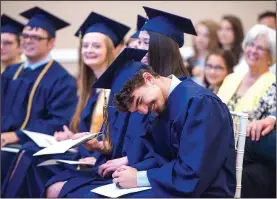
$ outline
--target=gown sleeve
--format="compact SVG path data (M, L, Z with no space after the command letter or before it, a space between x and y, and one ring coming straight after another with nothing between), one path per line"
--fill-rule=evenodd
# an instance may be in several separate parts
M176 158L166 163L161 167L148 170L147 175L153 190L154 190L158 196L169 197L201 197L201 194L211 185L218 174L227 158L232 158L231 165L235 169L235 153L232 121L228 109L223 103L208 96L197 96L199 97L194 97L190 100L186 119L182 126L180 139L178 154ZM184 109L184 114L187 112ZM232 196L234 193L230 193Z

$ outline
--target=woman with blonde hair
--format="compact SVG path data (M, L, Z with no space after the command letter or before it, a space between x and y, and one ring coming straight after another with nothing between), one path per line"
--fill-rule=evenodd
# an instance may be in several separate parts
M212 20L201 20L196 26L197 37L194 38L193 43L193 47L194 55L191 57L187 59L188 66L188 70L193 78L197 83L202 84L203 82L203 77L204 63L206 58L208 54L216 50L217 48L218 43L218 39L217 32L219 28L218 24Z

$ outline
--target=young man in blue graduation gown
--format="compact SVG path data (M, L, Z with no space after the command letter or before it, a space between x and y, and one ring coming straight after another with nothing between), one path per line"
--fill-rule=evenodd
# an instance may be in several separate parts
M154 124L141 138L148 149L160 165L156 168L140 171L129 166L123 166L113 173L113 182L123 188L128 188L142 186L152 186L151 190L141 192L127 195L127 197L233 197L235 193L236 181L235 172L235 157L233 125L231 116L227 107L219 98L209 91L193 82L189 77L182 81L173 76L169 77L162 77L157 74L149 67L141 70L128 80L123 89L115 96L114 101L116 107L123 112L138 112L146 114L152 111L157 113L157 119Z
M7 15L3 14L2 16L1 14L1 73L3 73L8 65L16 64L21 62L21 51L19 37L24 27L24 25L17 21Z
M144 132L145 128L154 121L155 118L149 113L148 115L144 115L137 113L133 113L128 117L124 117L122 113L118 113L117 109L117 118L113 120L110 120L113 124L120 123L123 128L117 128L117 133L121 135L121 140L123 145L121 148L121 153L118 153L117 159L112 159L108 161L104 164L100 166L98 170L100 176L105 177L111 177L111 175L120 165L124 165L128 164L133 166L141 170L156 167L157 165L156 161L150 157L148 152L143 143L136 139L140 132ZM164 34L175 41L181 46L183 45L184 41L184 32L190 34L196 34L193 26L190 19L185 18L160 11L159 11L154 15L147 12L150 21L150 25L146 26L147 30ZM96 197L94 193L89 193L89 189L87 189L88 194L84 197ZM98 83L99 88L111 87L111 85L104 85L106 87L101 87L104 86ZM157 24L156 17L157 16L159 20ZM151 28L154 24L158 25L152 28ZM133 148L134 149L140 149L138 150L129 150ZM82 191L85 191L84 186ZM106 78L111 79L112 77ZM178 24L175 23L176 20ZM177 66L172 66L173 68ZM170 30L168 29L170 26Z
M24 153L32 153L39 149L22 131L24 129L51 135L56 131L62 130L62 126L68 124L76 106L77 94L75 79L57 62L52 59L50 52L54 47L56 35L56 31L69 25L68 23L37 7L35 7L20 14L29 20L22 32L20 39L23 52L27 58L23 64L9 66L2 75L1 82L4 95L0 97L2 101L1 122L1 147L11 144L17 143L23 145L21 149L25 150L11 163L6 162L2 157L2 164L11 164L6 178L2 186L2 194L7 193L7 197L14 195L21 184L17 179L23 179L33 158L29 158L24 159ZM15 185L6 186L10 183Z
M184 33L192 35L196 35L196 32L191 20L187 18L170 13L155 9L147 7L143 7L149 19L145 21L140 30L134 35L138 35L140 31L156 33L159 33L155 36L161 34L167 37L172 40L171 45L177 44L176 47L172 47L169 49L177 50L177 46L181 48L184 44ZM146 127L151 124L155 120L155 116L150 113L146 115L142 115L137 113L132 113L129 120L126 121L127 129L125 133L126 144L124 144L123 151L122 156L123 154L126 163L138 169L146 169L156 164L153 159L149 158L146 151L144 146L137 137L139 136L140 130L136 131L139 125L143 125ZM149 38L144 37L141 42L144 45L140 45L140 49L152 49L152 56L154 66L157 71L164 71L163 74L168 73L169 76L171 74L164 70L171 71L176 71L181 66L169 58L168 62L171 66L167 69L158 69L164 66L157 65L158 62L153 60L158 59L161 52L155 53L155 43L149 46ZM107 175L111 175L112 172L115 171L119 164L122 164L122 159L115 159L108 162L100 167L101 173L103 173L103 176ZM141 62L144 62L150 54L145 56ZM156 40L150 36L150 42L151 44L151 39ZM182 71L181 74L185 74Z
M19 41L19 37L24 27L24 25L17 21L4 14L2 15L1 16L1 67L1 74L5 71L6 67L12 64L20 63L21 61L21 50ZM10 165L8 164L2 164L1 167L1 183L3 183L3 179L5 178L7 172ZM2 152L2 158L6 160L7 162L11 162L15 156L16 154L14 153ZM1 96L2 98L5 94L3 84L1 84ZM1 107L2 107L6 106L5 105L2 99L1 102ZM6 77L0 77L4 79L3 80L5 83L4 78Z

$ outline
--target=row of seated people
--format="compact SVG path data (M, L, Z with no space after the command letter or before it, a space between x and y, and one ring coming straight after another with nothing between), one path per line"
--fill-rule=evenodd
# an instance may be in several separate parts
M248 130L249 138L259 139L270 134L271 127L266 132L253 130L262 124L276 107L276 88L275 77L269 70L269 61L275 64L276 32L263 25L255 25L247 34L243 42L244 57L249 67L249 72L228 74L227 65L233 65L233 60L226 50L211 52L205 64L212 78L213 70L224 72L226 77L221 86L211 83L207 90L190 79L179 50L184 45L184 33L194 35L198 34L189 19L144 6L148 18L133 36L128 45L138 44L137 47L125 49L116 57L121 50L117 48L130 28L125 25L94 12L90 13L75 35L82 39L80 45L80 76L77 96L75 80L66 72L58 62L53 61L49 54L54 45L56 37L55 31L70 25L41 9L36 7L20 14L30 21L17 32L8 23L6 27L1 27L1 35L16 37L19 32L21 45L27 59L24 63L7 66L1 76L1 104L2 108L1 147L16 143L22 144L19 154L1 153L2 197L102 197L89 192L93 188L113 182L123 188L146 186L151 185L152 190L126 196L131 197L234 197L236 185L234 137L230 110L238 112L247 111L252 121L261 119L261 123L251 123ZM54 135L58 140L75 139L86 135L90 132L105 131L105 136L99 140L91 140L80 146L77 155L67 154L36 157L32 155L40 149L22 133L23 129ZM252 196L249 187L258 186L263 183L263 188L257 189L256 196L271 196L275 194L271 186L274 179L271 166L264 162L258 171L247 165L257 165L257 159L249 161L245 159L243 184L249 189L242 189L242 196ZM97 161L90 172L79 170L72 166L58 165L43 167L36 167L39 163L52 158ZM262 169L271 169L265 182L256 177L266 176ZM250 145L250 155L253 150Z

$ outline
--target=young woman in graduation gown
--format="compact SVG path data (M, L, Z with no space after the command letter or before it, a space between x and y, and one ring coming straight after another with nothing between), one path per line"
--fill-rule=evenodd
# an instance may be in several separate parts
M81 79L79 103L78 103L75 114L71 123L71 129L75 132L98 132L104 130L108 119L104 112L104 107L109 103L110 90L106 89L97 89L91 88L95 80L100 78L100 77L113 60L115 47L119 44L129 30L129 27L115 21L93 12L90 13L90 14L80 27L76 34L81 31L83 33L83 37L81 45L81 52L84 64L82 64L80 79ZM45 188L48 188L40 194L54 197L58 197L51 192L51 187L60 186L58 187L68 186L74 177L78 179L76 186L78 186L78 182L85 180L91 176L91 172L72 171L71 169L67 169L62 172L54 176L46 183ZM82 158L87 158L93 150L94 152L93 156L97 159L95 167L110 158L112 155L110 144L110 137L106 137L101 141L92 140L94 147L90 152L83 146L78 147L86 152L82 152ZM98 121L97 129L91 129L92 120L96 122ZM109 107L109 117L116 113L115 112L112 107ZM91 118L92 112L100 112L103 114L94 115L92 119ZM79 135L87 133L78 133L73 136L73 139L79 137ZM67 132L57 132L57 135L61 133L67 133L73 135L66 129ZM100 91L97 101L97 91ZM102 66L97 63L102 62ZM91 77L96 76L96 79ZM66 184L65 181L69 181Z

